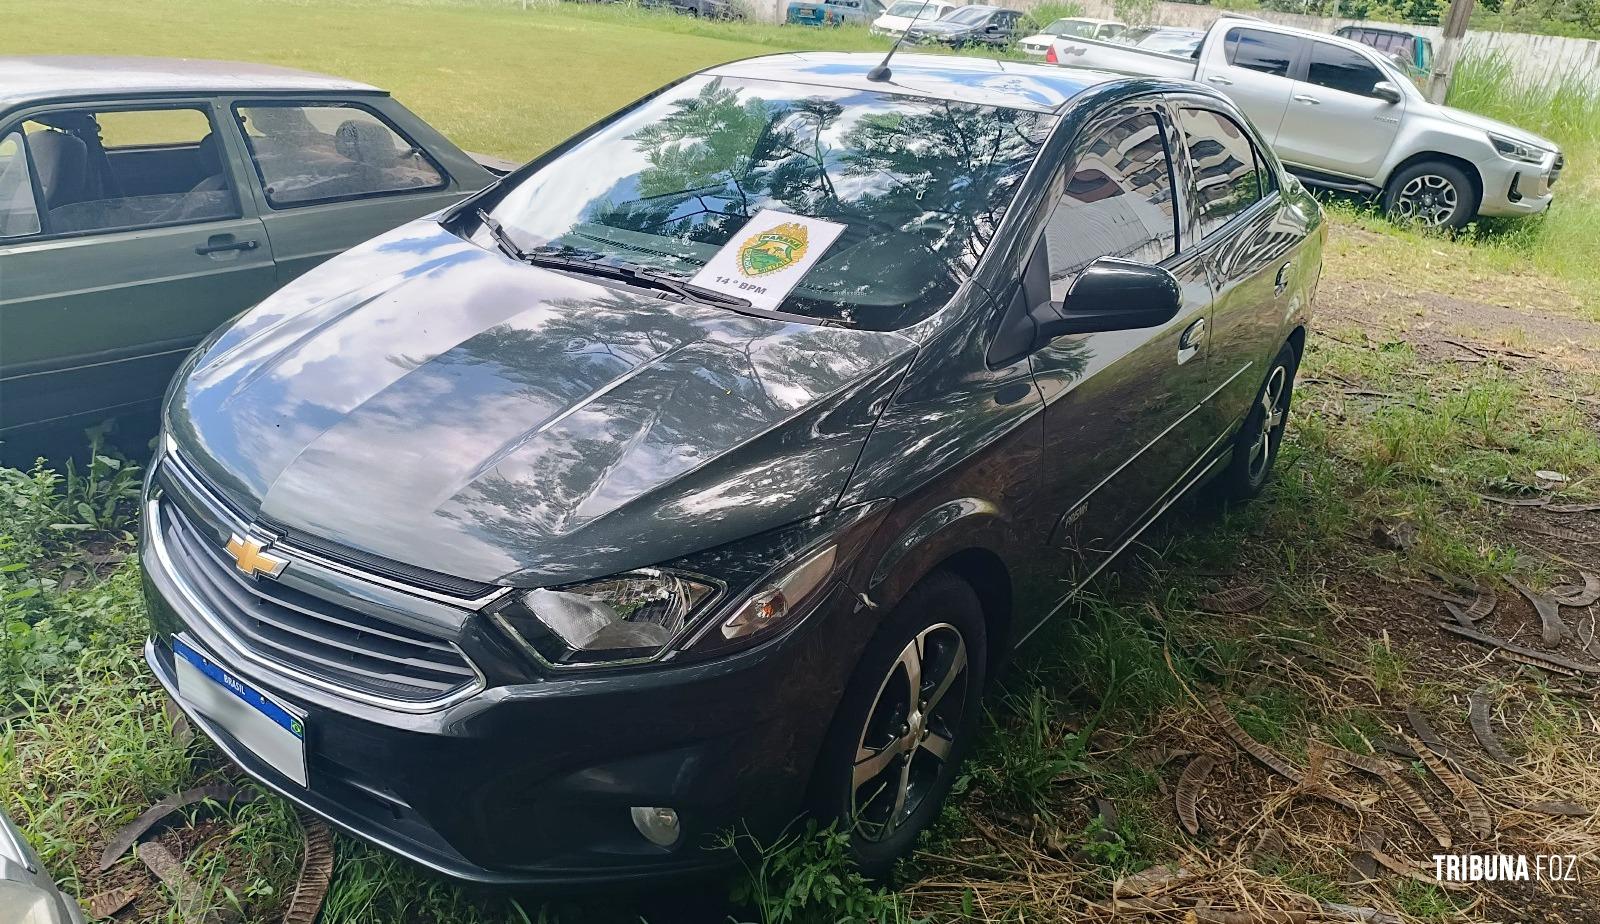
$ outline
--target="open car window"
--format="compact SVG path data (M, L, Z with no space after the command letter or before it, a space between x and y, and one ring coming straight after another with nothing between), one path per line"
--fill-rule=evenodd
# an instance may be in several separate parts
M358 105L337 103L321 104L268 103L234 107L269 205L275 209L437 189L447 184L442 172L423 150L377 114Z
M32 217L4 218L7 237L22 234L31 223L35 232L52 235L120 231L235 218L241 215L225 156L208 112L191 106L139 109L65 109L32 115L6 140L28 154L24 160L9 159L10 166L0 166L0 211L25 211L20 182L31 181Z
M506 191L489 212L524 248L638 266L686 279L693 276L763 208L842 223L844 230L784 301L782 311L869 329L896 329L923 319L942 306L973 271L1055 120L1051 114L862 90L701 76L643 103ZM481 228L474 238L492 247Z

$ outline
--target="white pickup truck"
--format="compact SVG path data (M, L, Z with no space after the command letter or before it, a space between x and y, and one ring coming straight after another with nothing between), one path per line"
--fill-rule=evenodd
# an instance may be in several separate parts
M1477 215L1531 215L1547 209L1565 159L1554 142L1498 121L1428 102L1397 67L1374 49L1342 38L1227 14L1214 23L1192 57L1180 57L1090 39L1057 37L1046 54L1047 63L1197 80L1213 85L1233 99L1271 143L1286 167L1310 185L1376 196L1389 214L1439 227L1460 228Z

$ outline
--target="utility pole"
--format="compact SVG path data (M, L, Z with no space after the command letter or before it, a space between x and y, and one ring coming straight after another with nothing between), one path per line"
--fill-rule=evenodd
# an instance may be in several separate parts
M1428 99L1437 104L1443 104L1448 93L1455 66L1459 56L1461 43L1474 5L1474 0L1453 0L1444 22L1442 39L1434 59L1432 72L1429 76L1426 93Z

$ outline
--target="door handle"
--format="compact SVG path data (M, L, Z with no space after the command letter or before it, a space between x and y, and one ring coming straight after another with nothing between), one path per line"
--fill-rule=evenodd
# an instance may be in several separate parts
M1302 94L1291 97L1296 101L1311 105L1320 105L1320 99L1309 95Z
M1289 283L1290 272L1293 266L1292 261L1283 264L1280 268L1276 276L1275 283L1275 294L1282 295Z
M232 251L249 251L257 249L259 245L257 240L232 240L231 236L219 235L211 238L206 244L195 247L195 253L201 255L208 255Z
M1197 355L1204 341L1206 329L1206 319L1202 317L1192 322L1180 335L1177 361L1179 365L1185 364Z
M1218 74L1207 76L1207 81L1217 85L1232 85L1233 81L1225 76Z

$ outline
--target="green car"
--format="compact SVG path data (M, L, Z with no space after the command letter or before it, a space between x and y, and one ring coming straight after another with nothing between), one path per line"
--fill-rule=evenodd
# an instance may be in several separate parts
M183 357L211 330L317 264L402 223L443 208L493 181L506 164L466 154L380 89L347 80L276 67L225 62L99 57L0 57L0 439L55 425L80 424L154 405Z

